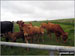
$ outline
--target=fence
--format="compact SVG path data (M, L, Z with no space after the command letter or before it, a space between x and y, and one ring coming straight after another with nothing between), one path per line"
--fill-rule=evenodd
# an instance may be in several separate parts
M34 48L46 50L50 51L50 55L53 55L54 56L54 51L57 51L55 50L60 51L69 51L67 52L73 51L74 52L75 51L75 47L67 46L60 46L48 45L36 44L23 43L19 43L11 42L2 42L1 40L0 45L15 46L20 47L21 47Z

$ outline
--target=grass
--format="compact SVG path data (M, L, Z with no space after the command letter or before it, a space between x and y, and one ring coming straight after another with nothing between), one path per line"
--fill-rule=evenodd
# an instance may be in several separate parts
M40 41L40 43L35 43L37 44L41 44L50 45L54 45L67 46L74 46L74 19L68 19L66 20L65 18L63 23L62 20L46 21L32 22L33 25L41 26L39 25L43 22L47 22L45 23L51 22L57 24L58 24L62 27L65 32L68 32L68 39L66 43L64 44L62 39L60 38L59 37L59 42L56 42L56 39L54 34L52 32L52 39L51 39L48 37L46 31L45 33L43 37L44 37L45 42L43 42L45 43L41 42L41 38ZM10 48L12 47L6 46L1 46L1 54L4 55L48 55L49 54L48 51L44 50L34 49L30 49L29 53L28 51L27 53L26 48L16 47ZM16 23L14 26L15 26L14 29L15 32L18 32L19 31L19 27ZM17 42L22 42L22 39L18 39ZM5 41L5 38L1 38L2 41ZM58 54L57 51L56 54ZM61 21L61 22L60 23L60 21ZM70 21L71 21L71 22L70 23ZM27 23L28 23L28 22L27 21Z

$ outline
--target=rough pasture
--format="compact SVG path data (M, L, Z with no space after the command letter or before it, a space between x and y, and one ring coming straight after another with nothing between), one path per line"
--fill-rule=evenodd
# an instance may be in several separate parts
M54 21L50 21L50 22L53 22L53 23L58 24L63 28L65 32L68 32L68 39L67 42L64 44L61 38L59 38L60 41L59 42L56 42L55 35L54 34L52 34L52 39L50 40L49 37L47 35L46 30L44 35L44 43L41 41L41 39L40 39L40 43L37 43L37 44L48 44L48 45L62 45L62 46L74 46L74 19L68 19L66 20L65 18L64 22L62 22L63 20L62 21L61 20L54 20ZM48 55L48 51L38 50L38 49L30 49L30 51L28 52L26 51L26 48L21 48L21 47L13 47L13 48L11 48L7 46L1 46L1 53L2 55ZM39 21L39 22L32 22L33 25L41 26L40 25L42 22L46 22L47 23L48 21ZM14 31L17 32L19 31L19 27L18 24L16 24L14 25L15 27L14 27ZM23 42L22 39L18 39L17 42ZM5 41L5 38L1 38L1 41ZM58 54L58 52L55 53ZM27 21L26 23L28 23ZM61 21L61 22L60 22Z

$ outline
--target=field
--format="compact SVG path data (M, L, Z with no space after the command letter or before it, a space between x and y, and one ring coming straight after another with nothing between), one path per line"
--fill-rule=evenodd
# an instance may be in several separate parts
M40 43L35 43L38 44L42 44L49 45L53 45L66 46L74 46L74 19L61 19L63 20L58 20L44 21L35 21L31 23L34 25L41 26L39 25L43 22L49 23L47 22L52 22L56 24L58 24L62 27L65 32L68 32L68 39L66 43L64 44L62 39L60 38L59 37L59 42L56 42L56 38L54 34L52 34L52 39L50 39L47 35L46 30L44 35L44 37L43 35L45 42L43 43L40 38ZM1 46L1 54L4 55L48 55L49 54L48 51L41 50L37 49L30 49L29 53L28 51L27 53L26 48L16 47L10 48L12 47L6 46ZM15 25L14 30L16 32L20 31L19 30L19 26L15 23L14 27ZM18 39L17 42L23 42L22 39ZM5 41L5 38L1 38L1 41ZM55 53L58 54L58 52ZM27 23L28 23L28 22L27 21Z

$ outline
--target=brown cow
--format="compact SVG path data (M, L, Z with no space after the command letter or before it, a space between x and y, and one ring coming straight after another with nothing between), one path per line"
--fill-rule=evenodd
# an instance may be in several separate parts
M32 22L29 23L31 24L25 24L24 22L20 21L18 23L20 27L21 25L21 30L24 32L25 40L28 44L28 40L34 38L35 38L34 35L38 35L38 40L40 35L41 37L44 33L44 29L43 29L40 27L36 26L32 26ZM42 38L43 43L44 41L42 36ZM31 41L32 43L32 40ZM39 43L39 40L38 41Z
M8 40L11 40L12 42L16 42L16 39L21 38L22 38L24 42L24 36L23 32L12 32L14 33L8 32L9 33L5 35L8 42Z
M17 21L17 24L19 24L20 31L23 31L22 26L22 25L31 26L32 26L32 22L29 22L29 24L24 23L26 22L21 21Z
M19 24L19 28L20 28L23 33L24 31L24 34L28 34L26 33L27 29L27 26L32 26L32 22L29 23L31 24L27 24L22 21L17 21L17 24ZM28 39L29 41L30 37L26 35L25 35L24 37ZM26 42L28 42L27 40ZM23 28L23 26L24 26L24 27ZM26 40L26 39L25 38L25 40Z
M19 25L21 25L21 28L24 33L24 37L27 44L29 39L30 40L32 36L27 33L30 32L27 27L29 26L33 27L32 26L31 22L30 24L24 24L24 22L23 22Z
M43 36L44 34L44 29L40 27L36 26L32 26L32 27L29 26L28 28L32 35L32 32L34 36L35 35L39 36L37 37L38 39L38 43L39 41L40 36L42 36L42 41L44 42ZM33 37L36 38L35 36Z
M25 22L21 21L17 21L17 23L19 26L20 31L24 31L22 29L22 24Z
M65 32L64 31L59 24L55 24L48 22L48 24L46 23L42 23L41 26L42 27L46 29L48 33L48 35L49 33L51 38L51 33L54 32L56 36L57 42L58 40L58 39L61 35L62 37L63 41L64 39L64 43L65 43L68 37L68 34Z
M27 35L34 39L35 37L36 39L35 35L41 36L40 35L42 36L44 34L44 30L40 27L36 26L29 26L25 24L22 25L23 27L24 36L28 36ZM29 41L25 39L27 43ZM42 39L44 42L43 38ZM39 37L38 36L38 38L39 38ZM38 41L39 43L39 40Z

